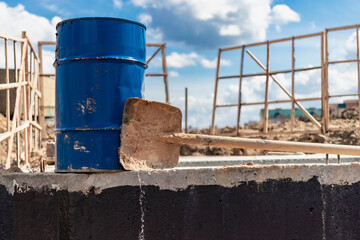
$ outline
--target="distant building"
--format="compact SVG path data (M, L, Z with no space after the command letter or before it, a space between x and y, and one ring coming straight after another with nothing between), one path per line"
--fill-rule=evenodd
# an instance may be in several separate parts
M336 103L330 104L330 108L329 106L330 112L330 116L334 118L338 118L341 117L342 113L345 109L351 108L358 107L359 103L358 104L358 100L344 100L344 103Z
M345 107L348 108L358 107L358 100L354 100L354 99L352 100L344 100Z
M346 109L351 108L355 108L359 106L358 100L344 100L344 103L336 103L330 104L329 108L330 112L330 116L334 118L339 118L342 116L342 112ZM269 122L276 123L282 122L287 119L291 119L291 109L283 109L279 108L277 109L273 109L269 110ZM319 119L321 118L321 109L319 108L308 108L306 109L314 118ZM295 118L297 118L302 117L307 118L300 109L296 108L295 109ZM264 114L264 109L261 109L260 114L260 120L262 123Z
M283 109L279 108L277 109L273 109L269 110L269 122L276 123L282 122L287 119L291 119L291 109ZM310 108L306 109L314 118L319 119L320 119L321 115L321 109L315 108ZM295 109L295 118L303 117L306 118L306 117L302 111L300 109L296 108ZM262 122L264 114L264 109L261 109L260 114L260 121Z

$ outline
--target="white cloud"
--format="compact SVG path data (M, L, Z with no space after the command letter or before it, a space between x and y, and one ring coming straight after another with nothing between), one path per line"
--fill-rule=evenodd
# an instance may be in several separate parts
M356 42L356 31L354 30L350 36L346 38L342 37L347 33L343 34L340 38L339 36L334 38L331 34L331 32L328 36L329 52L329 60L331 61L338 60L351 59L355 59L356 57L356 51L357 47Z
M21 32L26 31L29 38L31 42L37 51L37 41L55 41L56 24L62 19L58 17L53 17L50 21L44 17L39 16L28 12L23 5L19 4L14 7L9 7L5 2L0 2L0 33L6 35L16 37L21 37ZM52 65L54 61L54 51L43 49L43 66L44 72L49 73L54 73L54 69ZM12 47L12 42L10 42L8 46L8 53L9 67L13 69L13 59L14 59ZM21 66L20 65L20 45L18 42L17 55L17 67ZM0 41L0 52L4 53L4 43ZM4 67L3 61L0 61L0 67Z
M158 28L147 28L146 32L147 32L146 34L147 42L156 42L154 43L164 42L163 40L163 36L161 30Z
M192 66L196 65L196 61L199 57L199 55L194 52L188 54L184 53L182 53L172 52L171 54L166 57L167 61L167 65L168 67L181 68L188 66Z
M58 22L62 19L58 17L53 17L51 21L43 17L30 13L26 11L23 5L19 4L13 8L8 6L5 2L0 2L0 25L1 33L6 35L13 36L21 37L21 32L26 31L33 45L37 45L36 43L41 40L46 41L55 41L55 34L56 30L55 27Z
M188 98L188 125L193 127L202 128L208 128L211 124L211 118L213 107L213 93L205 96L192 95L190 90ZM232 107L230 108L217 108L215 125L219 127L230 126L234 126L236 122L237 107ZM238 102L238 85L231 84L218 94L217 103L220 104L233 104ZM242 101L261 101L261 94L263 94L262 87L258 84L253 84L260 81L255 79L246 86L244 91L245 94L251 98L244 97ZM264 106L258 105L260 106L243 107L242 109L241 118L242 124L251 120L254 121L259 121L260 108ZM184 113L184 96L171 101L172 104L180 108ZM245 92L251 88L252 92ZM257 88L255 91L251 86ZM257 95L254 97L254 92Z
M204 67L207 68L216 68L217 62L217 58L213 59L214 60L209 60L205 58L204 58L200 60L200 64ZM221 61L221 66L231 66L231 62L228 60L222 58Z
M302 84L300 85L306 86L310 81L311 79L311 82L315 83L314 78L317 73L316 71L301 71L303 72L298 72L295 76L295 80L297 84ZM312 67L310 64L309 66L305 66L311 68Z
M212 96L199 97L197 96L192 96L190 91L190 93L188 97L188 126L196 127L201 128L206 128L210 126L213 100ZM179 107L184 113L184 97L180 97L180 98L173 100L172 100L171 104L176 106ZM184 120L184 115L183 117L183 122Z
M261 77L252 77L250 78L245 80L242 84L242 101L245 102L258 102L263 100L264 98L264 79ZM238 92L238 88L236 92L237 94Z
M180 76L178 72L174 71L170 71L169 73L169 77L179 77Z
M240 30L239 26L235 25L229 25L225 26L221 26L220 28L220 32L219 32L221 36L239 36L241 34L241 30Z
M43 72L46 73L55 73L55 69L53 65L53 64L55 60L55 49L54 51L48 50L44 50L42 51L43 67Z
M152 21L152 16L148 14L140 14L138 17L139 21L144 24L147 25L151 23Z
M209 48L225 46L232 44L239 44L250 41L260 41L266 39L266 31L270 25L274 24L278 26L292 22L299 22L301 16L287 6L283 4L272 6L272 0L224 0L220 1L216 0L169 0L165 1L151 0L132 0L134 5L145 9L152 17L151 27L159 29L166 42L172 41L202 48Z
M172 52L171 54L167 56L167 65L168 67L181 68L189 66L194 66L198 64L206 68L216 68L217 60L217 58L213 59L214 60L209 60L202 56L201 56L194 52L188 53L182 53ZM221 59L221 65L224 66L230 66L231 62L230 61L225 59Z
M342 66L329 68L328 72L329 90L330 94L339 94L356 93L357 89L357 73L356 64L347 64L344 66Z
M54 4L44 4L43 6L47 9L51 11L61 15L63 16L67 16L71 15L71 13L65 10L63 10L65 9Z
M272 23L277 24L286 24L290 22L299 22L300 20L300 15L291 9L286 5L282 4L278 4L280 5L276 5L272 8L270 16L271 18Z
M121 9L123 4L122 5L122 0L113 0L113 4L115 8Z

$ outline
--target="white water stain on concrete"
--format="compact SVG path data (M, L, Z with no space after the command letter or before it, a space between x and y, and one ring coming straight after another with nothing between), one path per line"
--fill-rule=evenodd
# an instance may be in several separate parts
M140 192L139 197L139 201L141 213L141 227L139 233L138 239L141 240L145 240L144 226L145 222L145 214L143 206L143 201L145 196L145 192L142 187L142 184L139 172L137 174L138 176Z

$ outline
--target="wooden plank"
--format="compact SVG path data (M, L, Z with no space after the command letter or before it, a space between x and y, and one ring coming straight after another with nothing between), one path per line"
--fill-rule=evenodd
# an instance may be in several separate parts
M28 91L28 87L24 85L23 90L23 112L24 120L27 121L29 120L28 117L29 104L28 97L29 96ZM24 130L25 151L25 164L28 164L30 159L30 144L29 133L30 129L28 128ZM24 79L27 83L29 82L29 78L28 59L28 47L26 47L25 52L24 71ZM27 38L26 37L26 31L22 32L23 36L23 37L27 39L27 44L29 44L29 42Z
M164 43L147 43L146 46L151 47L160 47L164 45Z
M358 116L360 120L360 61L359 63L360 59L360 55L359 38L359 29L357 26L356 31L357 51L357 67L358 83L358 92L357 90L358 98L358 111L359 113Z
M16 41L13 41L13 45L14 63L14 73L15 83L18 83L18 79L17 64L16 47ZM16 132L16 158L17 164L16 164L19 168L20 160L20 133L18 132ZM19 113L16 118L13 118L13 121L16 121L16 126L19 126L20 124L20 122Z
M25 123L21 123L23 124L17 127L12 131L3 133L0 133L0 142L8 138L12 135L16 133L18 133L23 130L29 127L30 123L28 122L23 122Z
M241 106L259 105L263 105L266 103L263 101L261 102L242 102ZM317 101L322 99L319 97L315 97L313 98L300 98L295 100L299 102L304 101ZM276 100L268 101L268 104L274 104L285 103L289 103L291 102L291 98L290 100ZM216 108L227 107L235 107L239 105L237 104L223 104L221 105L216 105ZM357 95L356 93L355 95Z
M321 72L321 129L322 133L325 133L326 131L325 127L326 123L326 113L325 115L326 106L325 102L326 100L325 96L326 92L325 87L325 45L324 40L325 42L324 32L321 36L321 67L322 65Z
M340 97L356 96L359 96L359 94L355 93L357 94L339 94L329 95L329 98Z
M24 68L25 62L26 50L28 46L27 42L26 40L22 47L21 67L20 68L19 81L24 81ZM19 108L20 100L20 96L22 87L19 86L17 89L16 94L15 106L14 110L13 119L16 119L19 112L20 106ZM9 142L9 147L8 149L12 150L13 140L14 136L14 132L16 128L16 125L17 121L12 121L12 125L11 130ZM8 151L5 166L6 169L10 168L11 162L10 164L11 152L13 151ZM26 133L26 128L24 130Z
M329 32L333 31L344 30L349 29L356 28L360 25L357 24L355 25L341 26L342 27L327 28L326 31Z
M243 72L244 56L244 52L245 48L243 46L242 50L240 62L240 72L239 81L238 104L237 114L236 131L237 135L239 134L240 122L241 112L242 94L242 78Z
M252 132L246 131L240 131L240 135L243 136L264 136L281 135L286 135L303 134L313 134L322 133L318 130L301 130L297 131L295 130L293 131L284 131L278 132L274 131L270 131L266 134L262 133L264 132L256 131Z
M322 32L318 32L316 33L308 34L296 36L294 38L298 40L301 39L305 38L309 38L319 36L321 36Z
M313 70L321 69L321 66L317 66L315 67L302 68L296 69L294 67L294 72L308 71ZM278 71L272 71L268 73L271 75L273 75L287 73L292 73L292 70L282 70ZM243 73L242 78L247 77L262 76L266 76L266 73L253 73L249 74L244 74ZM227 79L238 78L241 76L239 75L230 75L228 76L220 76L219 79Z
M27 85L28 89L28 97L29 95L28 102L28 120L31 121L33 120L32 111L33 108L32 103L31 97L33 92L34 92L30 86L31 85L33 85L33 74L32 70L33 60L32 62L33 57L33 53L31 48L30 46L29 57L29 71L28 75L29 77L29 81ZM33 127L31 124L29 127L29 151L30 153L33 149Z
M38 53L40 60L38 63L39 67L39 71L40 91L42 95L38 97L40 97L40 102L39 117L39 121L40 125L42 128L40 135L40 139L44 139L46 135L47 137L46 130L45 121L44 96L45 96L44 91L44 78L42 61L43 57L42 52L42 44L40 41L38 44Z
M40 60L37 54L36 53L35 49L32 44L25 31L25 36L27 40L31 50L32 51L29 51L33 53L35 58L39 61L40 61Z
M267 41L263 41L265 42L260 42L247 44L239 46L224 48L221 49L222 52L233 50L235 50L240 49L244 47L248 48L258 46L265 45L269 42Z
M287 41L291 41L292 39L292 37L288 37L290 38L286 38L271 40L263 42L252 43L239 46L229 47L220 49L224 52L227 51L228 51L240 49L244 47L248 48L251 47L268 44L267 43L269 42L271 45L271 43L275 43ZM321 36L322 32L319 32L315 33L302 35L296 36L295 35L294 39L298 39L309 38L314 37Z
M56 42L54 41L40 41L39 40L38 45L56 45Z
M327 132L330 124L329 107L329 96L328 77L328 36L328 32L329 31L325 30L324 35L324 91L325 99L324 106L325 108L324 112L325 116L324 118L325 120L324 131Z
M34 137L33 135L33 126L35 126L39 129L41 129L40 125L36 124L38 123L35 124L36 118L34 118L35 114L36 101L35 99L36 87L38 84L38 74L37 69L33 63L30 67L30 70L32 65L34 66L34 73L30 75L34 75L35 76L32 83L30 84L33 88L31 92L30 98L29 101L30 101L29 114L28 118L31 124L29 130L30 128L30 140L33 141L34 144L31 143L33 142L30 142L30 148L31 150L35 148L37 148L38 142L37 144L37 139L34 133ZM37 130L38 129L35 129L35 133ZM31 58L31 54L30 53L30 58ZM31 60L30 59L30 64L31 62ZM35 57L34 60L35 62Z
M296 99L294 99L295 103L299 108L305 115L305 116L319 128L321 128L321 124L302 106ZM274 76L270 75L270 76L273 80L286 94L291 100L292 96L285 88ZM247 51L247 52L261 68L265 71L267 70L255 56L248 50ZM265 104L267 104L266 97L266 93L265 96ZM264 115L265 117L265 113L264 111Z
M8 83L0 84L0 90L6 90L16 88L20 86L28 85L26 84L28 83L19 82L15 82L13 83Z
M349 60L343 60L333 61L329 61L328 64L335 64L344 63L348 63L357 62L357 60L355 59L351 59Z
M146 64L149 64L154 57L160 52L163 46L162 46L160 47L159 47L155 53L147 60Z
M30 124L37 128L39 130L43 129L42 128L36 121L30 121Z
M37 88L37 86L33 83L28 83L27 85L31 88L32 92L33 90L35 94L39 97L43 96L42 95L41 93ZM36 82L38 82L37 80Z
M146 77L160 77L158 76L164 77L165 75L165 73L154 73L150 74L146 74Z
M271 43L267 42L267 50L266 71L265 69L266 74L265 91L265 101L264 106L263 127L263 131L264 133L268 133L268 103L269 85L269 80L270 62L270 44ZM248 53L251 51L247 50Z
M222 104L220 105L216 105L216 108L227 107L238 107L238 104Z
M161 47L162 55L162 65L164 76L163 75L164 79L165 91L165 100L167 104L170 104L169 96L168 85L167 71L166 58L166 52L165 48L166 46L164 43L162 49Z
M287 100L276 100L268 101L268 104L272 104L287 103L291 103L291 99ZM313 98L306 98L296 99L297 102L306 101L314 101L321 100L321 98L319 97L315 97ZM249 103L243 102L242 104L243 106L256 105L262 105L266 102L262 101L264 102L247 102ZM232 105L236 106L236 104L234 104ZM218 106L221 107L221 106L222 105Z
M6 125L7 131L10 131L11 127L10 126L10 90L8 89L6 89L6 111ZM8 84L9 84L9 76L8 57L8 39L4 39L5 57L5 83ZM10 145L10 139L8 139L7 145L8 149L7 150L8 152L12 152L12 145Z
M39 74L39 76L44 77L54 77L57 75L53 74L46 74L43 73ZM42 54L42 50L40 50L39 49L39 57L40 55L40 51L41 51ZM40 61L39 64L42 64ZM40 59L42 58L41 56Z
M216 105L217 97L219 74L220 70L220 66L221 54L222 50L220 48L218 51L217 61L216 76L215 81L214 98L213 108L212 115L212 122L210 132L211 135L214 135L215 133L215 123Z
M244 45L240 45L242 46L238 46L223 48L221 48L221 51L226 52L224 51L228 51L237 50L243 48Z
M292 64L291 81L291 131L294 131L295 117L295 97L295 70L294 72L295 66L295 40L293 36L292 41L292 53L291 51L292 59Z
M188 89L186 86L185 91L185 133L188 133Z
M254 149L268 150L285 151L299 152L312 153L322 153L342 155L349 155L360 156L360 147L356 146L332 144L316 143L293 142L289 141L281 141L257 139L227 137L219 136L213 136L197 134L173 133L171 134L165 134L157 138L168 143L183 144L203 146L218 147L231 148Z
M0 38L5 39L11 40L19 42L23 42L26 40L22 38L13 37L6 35L0 34Z
M7 129L9 132L10 128L10 90L8 89L6 89L6 123ZM5 39L5 46L4 44L5 50L5 83L8 84L9 84L9 74L8 57L8 41L9 40ZM8 145L9 147L9 144Z

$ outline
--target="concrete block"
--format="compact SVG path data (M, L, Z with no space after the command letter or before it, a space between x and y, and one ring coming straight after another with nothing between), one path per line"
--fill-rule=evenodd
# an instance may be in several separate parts
M360 229L357 224L360 217L360 164L356 163L340 164L257 165L250 166L242 165L227 167L187 168L152 171L131 171L101 174L57 174L53 173L31 174L1 172L0 177L0 236L7 239L208 239L360 239Z

